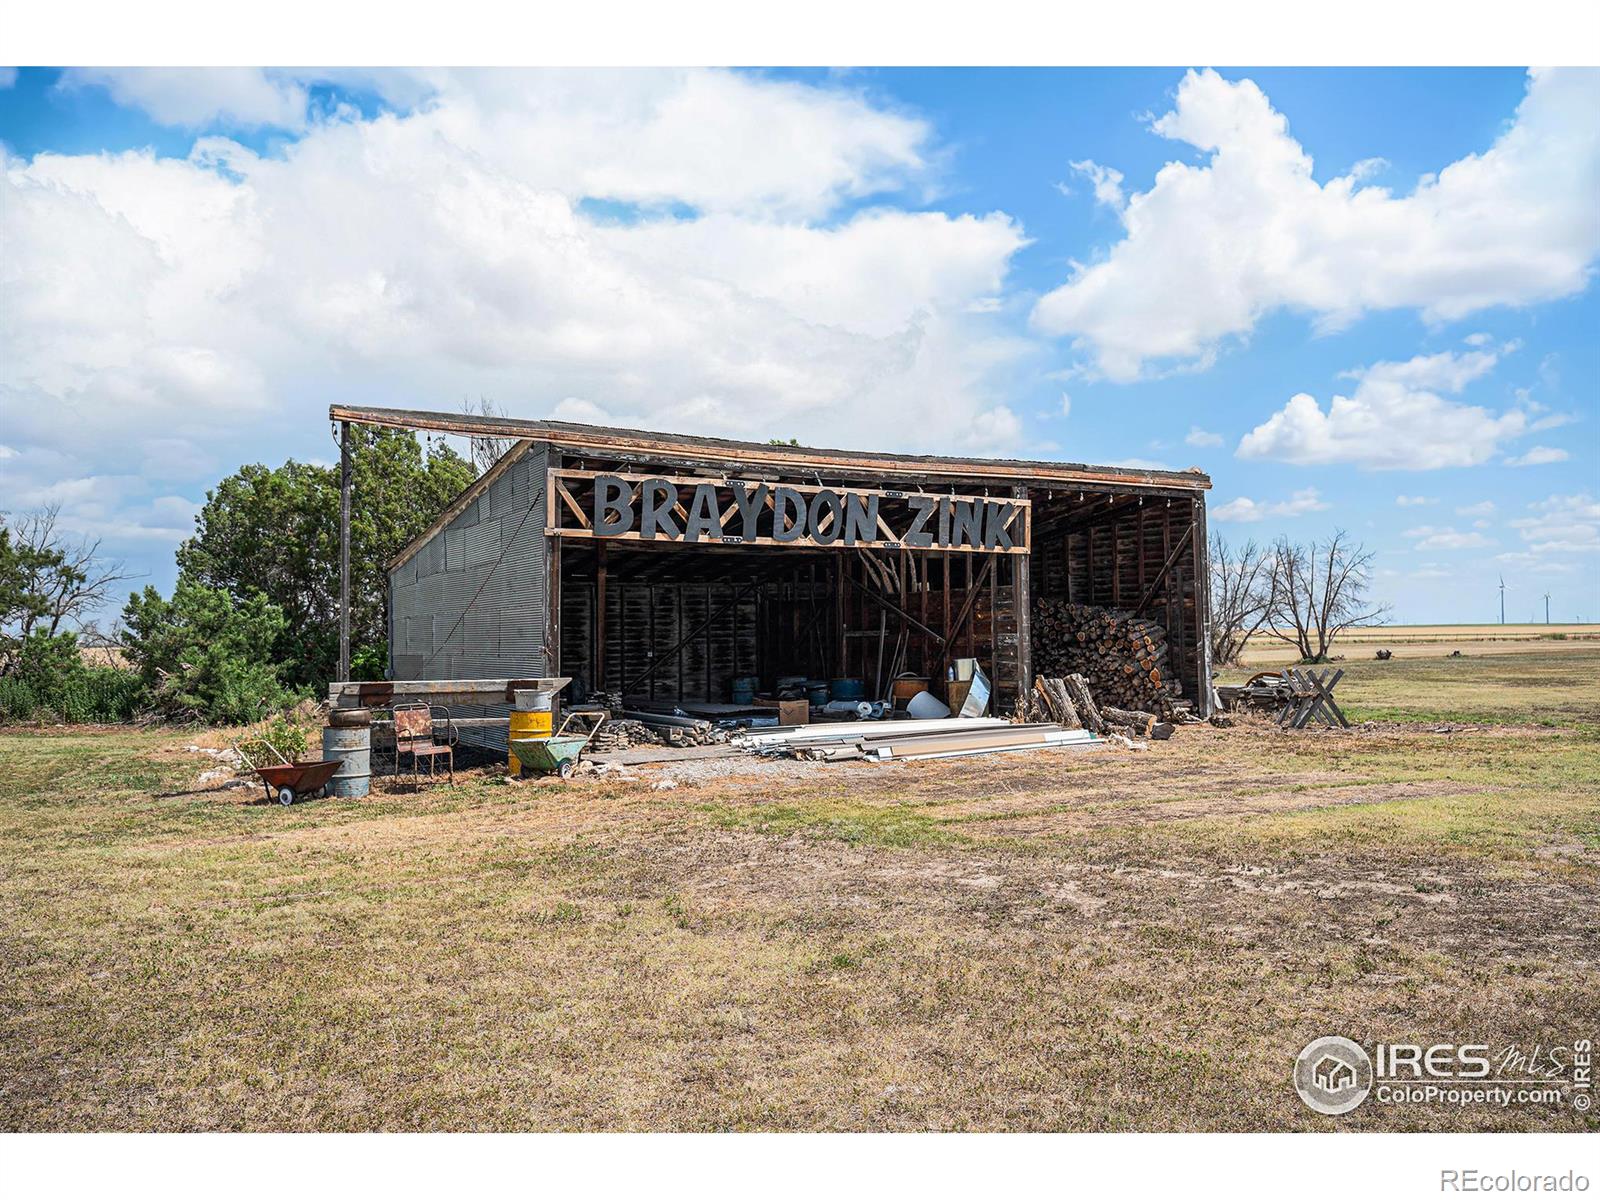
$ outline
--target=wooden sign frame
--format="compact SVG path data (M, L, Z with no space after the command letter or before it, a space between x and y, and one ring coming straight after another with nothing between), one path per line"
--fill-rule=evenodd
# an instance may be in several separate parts
M925 492L914 489L895 489L746 480L738 477L704 477L549 468L547 472L546 536L678 546L754 546L822 550L874 549L926 553L984 553L1026 555L1031 551L1032 505L1027 498ZM840 512L844 512L848 497L870 497L913 505L913 501L935 501L931 516L922 521L939 529L942 505L965 504L987 530L991 505L1001 508L999 528L1012 545L960 542L938 543L912 546L905 540L911 529L897 533L890 519L905 515L876 513L875 540L817 537L809 532L782 539L765 535L750 537L722 532L739 521L739 503L717 496L717 535L690 540L684 532L647 536L638 528L616 533L596 533L592 517L569 487L572 482L589 484L604 477L628 483L628 504L638 505L643 483L664 483L693 495L696 488L708 485L719 492L765 486L764 509L770 512L775 509L774 492L780 487L810 498L826 491L841 499ZM680 494L670 513L686 531L690 517ZM839 521L830 511L818 525L825 536Z

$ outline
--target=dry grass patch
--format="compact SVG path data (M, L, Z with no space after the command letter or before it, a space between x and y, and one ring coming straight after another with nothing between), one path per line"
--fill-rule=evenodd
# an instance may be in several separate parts
M1444 736L1392 727L1326 735L1191 727L1145 753L1039 754L712 779L658 793L644 781L506 785L492 771L463 773L459 785L279 809L243 793L192 793L206 760L163 732L0 737L0 1124L20 1129L1328 1129L1293 1096L1288 1069L1300 1046L1316 1035L1553 1043L1600 1026L1600 743L1585 731L1497 727ZM1366 1105L1334 1128L1578 1129L1579 1118L1559 1110L1387 1109Z

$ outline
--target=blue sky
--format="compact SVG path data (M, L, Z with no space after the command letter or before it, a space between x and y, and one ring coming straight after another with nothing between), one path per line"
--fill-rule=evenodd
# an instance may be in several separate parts
M1165 69L1022 70L342 72L21 70L0 93L7 322L0 332L0 509L60 503L63 518L168 587L172 553L209 484L242 462L333 458L324 408L332 400L448 409L485 395L509 412L831 444L1203 468L1213 476L1212 520L1229 538L1318 537L1343 526L1377 552L1377 590L1403 622L1493 620L1504 573L1509 619L1538 617L1600 619L1600 505L1595 474L1600 378L1600 303L1592 282L1600 231L1600 73L1485 70Z

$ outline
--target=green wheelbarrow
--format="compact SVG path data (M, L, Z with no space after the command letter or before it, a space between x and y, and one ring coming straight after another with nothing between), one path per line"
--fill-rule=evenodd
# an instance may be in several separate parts
M540 738L510 738L510 747L525 770L529 768L544 774L554 773L564 780L574 775L582 753L606 720L605 715L571 713L552 736ZM581 715L596 717L594 724L583 734L568 734L567 730L574 718Z

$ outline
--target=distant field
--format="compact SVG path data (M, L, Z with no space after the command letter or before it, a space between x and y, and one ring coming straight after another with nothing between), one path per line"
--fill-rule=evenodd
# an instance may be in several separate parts
M1335 644L1331 654L1351 660L1373 658L1378 647L1390 649L1395 657L1442 657L1458 650L1465 656L1484 653L1505 654L1548 651L1553 647L1577 645L1600 648L1600 624L1551 624L1403 625L1366 627L1346 632ZM1245 664L1254 667L1276 666L1295 661L1299 655L1292 645L1268 635L1257 634L1246 649Z

